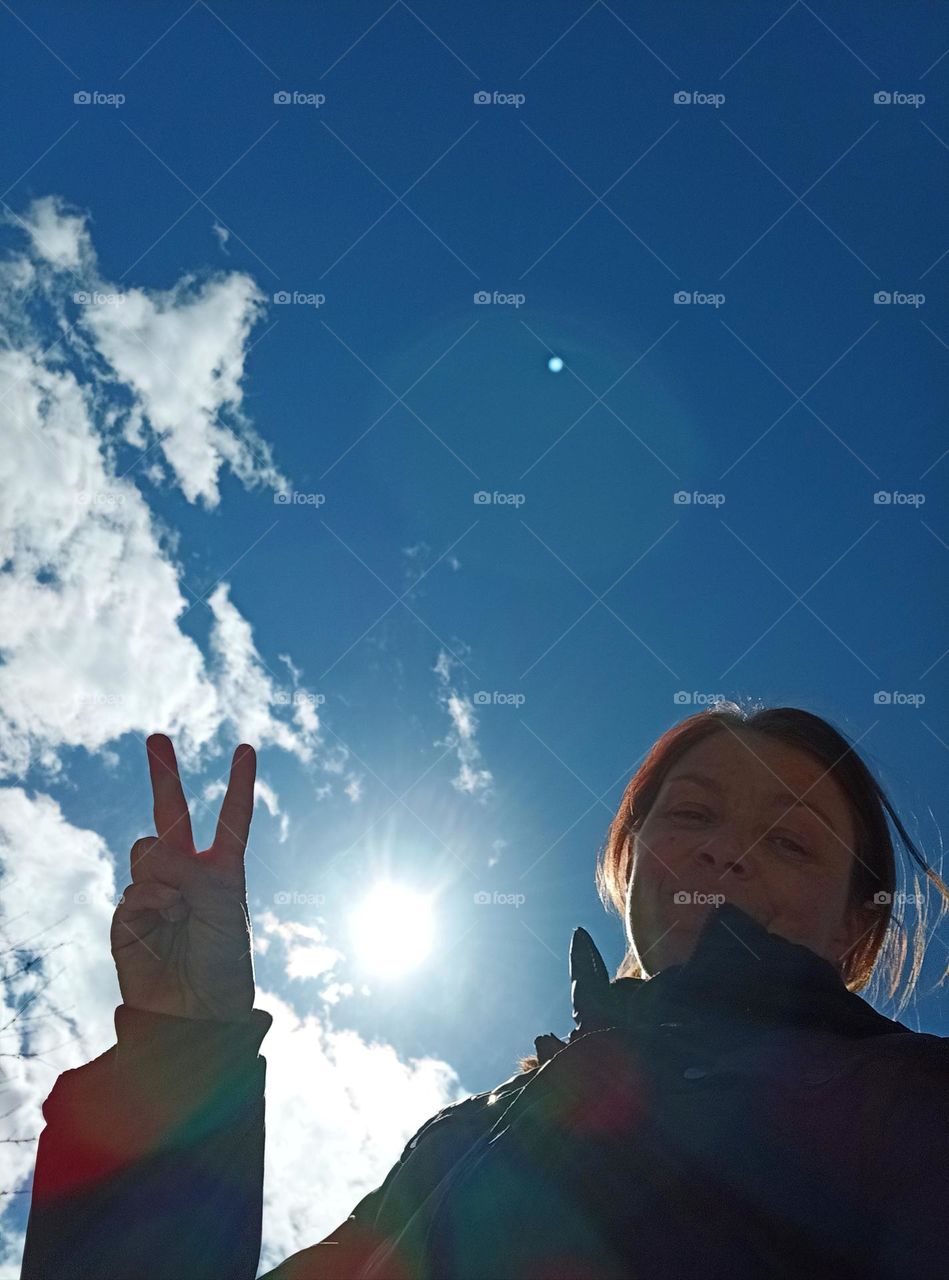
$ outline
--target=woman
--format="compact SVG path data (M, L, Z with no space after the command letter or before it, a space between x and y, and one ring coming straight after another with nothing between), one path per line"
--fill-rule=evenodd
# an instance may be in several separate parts
M881 789L849 742L822 719L797 708L745 710L723 702L674 726L656 743L626 789L596 869L600 894L624 916L629 950L613 981L587 932L575 930L570 953L574 1027L566 1041L545 1033L508 1082L442 1110L416 1133L387 1177L328 1238L285 1261L266 1280L645 1280L835 1276L836 1280L949 1275L945 1241L949 1178L949 1039L917 1032L879 1014L856 993L880 976L894 997L911 954L906 999L918 975L927 921L922 908L912 947L901 919L901 880L885 816L942 896L940 920L949 890L923 861ZM264 1060L257 1055L271 1016L256 1009L243 862L252 809L255 760L251 747L237 748L213 847L197 856L171 742L157 734L148 740L156 833L131 848L132 881L115 913L111 941L123 999L115 1014L117 1044L97 1059L60 1077L44 1107L22 1279L253 1280L260 1246L264 1131Z

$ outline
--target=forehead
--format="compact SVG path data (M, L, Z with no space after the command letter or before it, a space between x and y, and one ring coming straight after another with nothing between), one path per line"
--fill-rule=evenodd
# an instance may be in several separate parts
M818 807L827 814L836 830L849 836L852 832L850 805L845 792L821 762L798 748L748 731L740 732L724 728L692 747L679 759L666 776L664 785L669 786L680 774L703 773L719 782L727 794L745 797L767 798L786 790Z

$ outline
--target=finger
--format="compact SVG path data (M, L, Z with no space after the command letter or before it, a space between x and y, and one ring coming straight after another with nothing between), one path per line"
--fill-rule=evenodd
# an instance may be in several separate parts
M151 734L146 742L153 795L153 809L155 825L158 836L169 847L188 853L195 853L189 811L180 780L175 752L170 739L164 734Z
M134 842L130 850L130 869L133 880L137 881L156 878L150 873L158 861L158 855L152 856L152 851L159 841L157 836L148 836L140 838Z
M240 744L234 752L228 785L221 809L212 850L226 860L241 861L245 852L253 810L254 786L256 774L256 753L250 744Z
M180 890L172 886L152 881L132 883L125 888L116 908L115 917L130 923L139 916L148 911L161 911L182 903L183 899Z
M181 906L181 895L173 887L152 882L133 883L125 889L113 916L110 933L113 953L137 943L148 945L145 941L160 922L158 913Z

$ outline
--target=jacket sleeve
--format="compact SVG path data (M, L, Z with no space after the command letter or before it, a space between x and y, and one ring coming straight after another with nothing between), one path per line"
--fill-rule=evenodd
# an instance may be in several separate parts
M45 1123L38 1145L21 1280L254 1280L260 1251L263 1185L265 1060L257 1053L273 1018L257 1008L240 1022L210 1022L150 1013L120 1005L115 1011L116 1045L82 1067L61 1073L43 1107Z
M345 1221L319 1243L297 1252L260 1280L413 1280L428 1276L427 1227L430 1216L448 1181L487 1129L491 1127L525 1077L521 1074L491 1092L474 1095L446 1107L427 1120L409 1141L381 1185L364 1197Z

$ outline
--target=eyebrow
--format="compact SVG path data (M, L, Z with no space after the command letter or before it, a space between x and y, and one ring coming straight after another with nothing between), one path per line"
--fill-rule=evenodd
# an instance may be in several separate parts
M829 829L839 836L837 829L823 810L809 802L794 796L793 792L787 791L772 794L768 801L773 804L786 804L790 801L790 807L800 807L807 808L826 824ZM692 781L721 795L722 787L717 780L707 775L689 772L677 774L666 781L670 784L681 781Z

